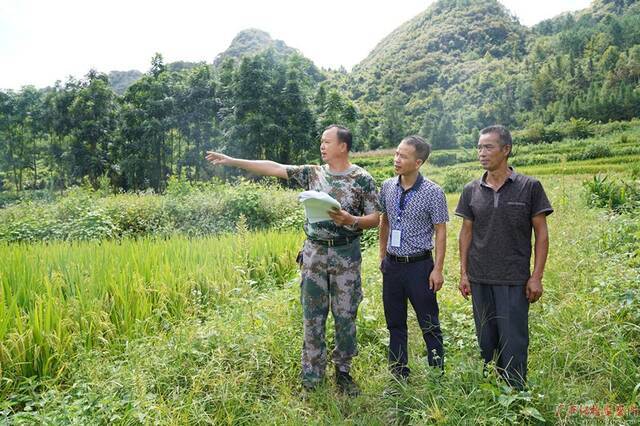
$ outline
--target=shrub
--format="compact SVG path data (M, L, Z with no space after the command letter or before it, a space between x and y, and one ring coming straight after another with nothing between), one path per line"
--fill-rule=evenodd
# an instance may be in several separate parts
M60 228L58 222L52 217L51 212L40 208L36 205L29 203L5 209L0 216L0 240L12 242L24 242L47 241L64 238L64 233Z
M101 200L108 215L111 219L118 230L118 237L138 237L155 234L162 235L169 233L173 227L173 221L165 207L165 200L160 196L152 194L143 195L133 194L120 195L122 196L111 197Z
M638 208L640 204L640 188L636 182L613 181L606 175L595 175L592 180L583 183L586 190L587 204L593 207L604 207L617 212Z
M379 227L364 230L360 240L362 251L367 250L372 247L376 247L377 248L379 240Z
M466 150L457 154L457 161L458 163L467 162L474 162L478 160L478 156L476 151L474 150Z
M193 192L194 186L188 181L184 175L173 175L169 177L165 194L172 197L181 197L186 196Z
M594 133L599 136L603 136L624 131L627 130L633 126L637 126L638 122L634 120L622 122L616 121L599 125L594 127Z
M531 144L547 142L546 143L562 140L563 136L557 125L545 125L542 123L534 123L525 129L512 132L512 136L516 144Z
M243 214L247 219L247 223L250 229L261 229L269 227L274 224L280 215L283 207L283 200L278 198L277 194L281 192L280 188L275 188L274 185L262 185L255 183L241 180L238 184L228 189L225 200L224 216L235 226L238 218Z
M588 120L580 118L576 119L572 117L568 122L557 125L563 138L568 138L581 139L591 137L595 134L594 126L592 122Z
M436 166L441 167L452 165L457 163L458 159L456 153L450 152L434 152L429 158L429 163Z
M21 199L20 198L19 194L14 192L13 192L4 191L0 192L0 208L3 208L8 206L19 201Z
M473 176L469 171L461 169L455 169L447 172L444 176L442 186L443 190L447 193L454 193L461 192L465 185L467 183L473 180Z
M639 222L633 213L629 213L618 216L612 219L606 231L599 237L599 243L603 252L614 252L624 254L635 260L635 264L640 261L640 220Z
M224 232L229 232L233 230L232 224L225 218L224 211L224 198L219 192L207 192L195 191L188 196L176 198L169 197L165 200L164 207L169 217L171 217L172 225L175 231L190 236L199 236L212 235Z
M67 224L66 239L73 240L94 240L109 239L114 237L118 234L118 229L104 209L98 209L86 211L82 216Z
M212 235L234 231L239 217L245 215L250 229L262 229L274 227L281 229L299 229L305 217L297 200L297 192L283 190L272 184L260 184L244 181L236 185L214 183L206 184L192 184L183 179L176 179L170 182L167 195L159 195L151 192L108 195L85 188L73 188L56 202L50 203L22 201L0 210L0 241L22 242L61 240L92 240L128 237L165 236L176 233L192 236Z
M560 163L562 159L562 156L558 154L543 154L519 156L517 154L509 161L511 165L516 167L525 166L544 164L555 163Z
M584 151L570 154L566 157L568 161L584 160L600 158L612 156L612 149L606 144L601 142L588 145Z

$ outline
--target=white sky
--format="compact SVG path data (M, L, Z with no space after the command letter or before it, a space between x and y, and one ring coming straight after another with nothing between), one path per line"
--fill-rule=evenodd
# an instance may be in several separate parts
M259 28L299 50L319 66L336 68L342 65L349 69L366 57L379 41L397 27L427 8L433 0L325 0L309 2L302 0L226 0L222 2L199 0L164 1L159 0L0 0L0 89L17 89L28 84L43 87L73 75L81 78L91 67L103 72L134 69L147 72L153 53L160 52L167 63L179 60L212 62L215 56L226 49L235 35L244 28ZM503 4L525 24L529 26L565 11L586 8L590 0L502 0Z

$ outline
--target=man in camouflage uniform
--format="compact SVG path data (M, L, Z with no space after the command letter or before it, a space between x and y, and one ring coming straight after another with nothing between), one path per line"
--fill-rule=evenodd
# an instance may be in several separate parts
M323 131L320 148L322 159L326 164L322 166L311 165L289 166L269 161L235 159L219 153L208 152L207 159L214 164L223 164L242 168L255 173L289 179L302 188L327 193L341 203L342 210L329 212L332 220L313 223L305 222L304 229L307 236L302 253L302 270L301 301L303 309L304 338L302 352L302 380L305 390L313 389L324 377L327 360L325 338L326 320L330 308L335 321L335 345L332 356L336 371L336 381L341 391L356 396L358 389L349 373L352 359L357 353L356 328L356 317L358 306L362 299L360 272L361 256L359 238L363 229L375 227L379 221L377 193L374 180L364 169L350 163L349 156L352 140L350 131L342 126L332 125Z

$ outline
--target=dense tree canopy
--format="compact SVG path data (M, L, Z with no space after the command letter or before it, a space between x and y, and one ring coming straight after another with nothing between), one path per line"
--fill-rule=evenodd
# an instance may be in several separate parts
M376 111L383 125L388 108L385 104L393 92L401 91L406 97L403 124L396 124L411 133L421 133L426 137L443 121L450 120L458 142L466 142L474 130L496 122L511 126L522 127L539 122L546 124L576 117L596 121L625 120L640 114L640 93L638 69L638 50L640 46L640 4L636 1L595 1L590 8L543 22L531 29L524 27L497 1L465 0L440 0L424 12L401 26L380 42L367 58L358 65L340 84L360 108L367 107ZM396 143L382 132L378 145L390 146Z
M85 182L98 187L105 178L116 188L163 190L170 175L181 175L192 181L210 179L213 173L228 173L205 166L204 153L212 148L243 157L297 163L318 160L318 136L324 127L337 122L353 129L355 150L394 146L406 134L422 134L437 150L473 143L479 128L496 123L530 130L528 140L554 122L582 123L624 120L640 116L640 2L629 0L597 0L586 10L564 14L527 29L495 0L440 0L382 40L365 60L349 72L345 70L320 70L299 52L255 29L241 32L213 64L181 62L165 64L160 54L153 58L149 72L112 72L107 75L92 70L81 80L72 79L42 90L27 86L18 91L0 91L0 189L60 188Z

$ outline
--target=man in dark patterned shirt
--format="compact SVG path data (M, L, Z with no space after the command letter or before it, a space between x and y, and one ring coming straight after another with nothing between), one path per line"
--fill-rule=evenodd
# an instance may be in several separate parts
M480 163L486 171L481 178L468 183L463 189L455 214L463 218L459 239L460 261L460 292L466 298L472 294L473 311L478 341L485 364L495 359L499 373L509 385L517 389L523 389L526 383L528 346L529 342L528 323L529 304L537 301L543 293L542 279L548 251L548 234L546 218L553 210L539 180L515 172L507 163L512 149L511 133L504 126L494 125L481 130L477 147ZM535 236L535 256L533 273L530 269L532 229Z
M353 396L360 391L350 375L351 360L357 353L356 328L356 314L362 298L360 268L361 262L360 239L363 229L372 228L379 224L378 197L374 179L363 169L349 162L349 153L353 137L347 128L332 124L323 132L320 147L321 155L325 165L290 166L268 161L235 159L219 153L209 152L206 159L213 163L238 167L262 175L274 176L292 181L302 188L327 193L341 204L342 210L329 213L332 220L313 223L305 222L304 229L307 236L302 253L302 276L301 295L304 335L302 353L302 386L308 390L314 389L324 376L327 360L325 337L326 322L330 308L333 315L335 324L335 345L332 356L336 372L336 381L341 391Z
M444 355L442 334L438 317L439 313L436 294L443 284L443 266L446 248L446 223L449 219L445 196L440 186L420 175L419 170L431 152L431 146L419 136L409 136L402 140L395 153L394 165L397 178L390 178L383 183L380 195L381 212L380 237L380 266L383 276L383 300L386 322L390 334L389 357L391 371L397 378L407 378L410 372L407 353L407 299L412 303L427 347L429 365L443 368ZM435 235L435 263L432 256L434 231Z

